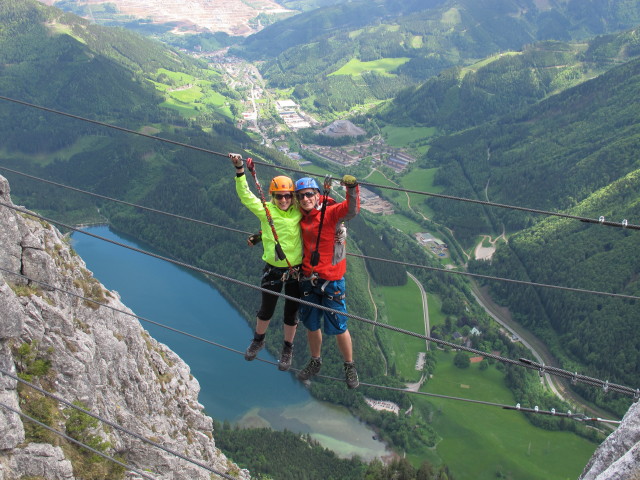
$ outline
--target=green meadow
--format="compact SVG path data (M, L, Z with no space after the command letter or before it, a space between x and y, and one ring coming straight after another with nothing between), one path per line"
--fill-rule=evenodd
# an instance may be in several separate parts
M234 118L228 104L232 101L213 89L213 83L208 80L199 78L180 72L174 72L164 69L159 69L157 74L165 74L171 81L173 85L157 82L153 82L157 90L162 91L165 95L165 101L160 105L177 111L183 116L189 118L199 115L203 109L211 110L230 118Z
M403 188L416 191L431 193L440 193L444 190L440 187L434 186L434 178L437 168L424 169L422 168L414 168L410 173L402 177L401 183ZM432 218L433 212L425 203L427 196L421 194L409 193L411 208L415 211L420 212L428 218Z
M352 59L339 69L328 75L346 75L357 76L367 72L374 72L382 75L393 76L392 72L411 59L407 57L401 57L399 58L384 58L377 60L363 62L357 59Z
M390 186L397 187L398 185L391 181L384 175L377 170L375 170L365 179L361 180L375 185Z
M521 480L564 480L577 478L597 446L590 442L569 432L549 431L532 426L522 413L493 406L480 405L447 399L432 398L428 401L436 408L432 424L442 438L436 448L438 456L451 467L456 479L488 480L498 478L511 478ZM453 365L454 354L439 351L437 366L433 377L421 390L439 394L515 406L517 401L503 383L502 373L492 367L481 371L478 364L473 364L467 369L459 369Z
M433 127L420 127L416 126L406 127L387 125L381 128L387 144L396 147L406 147L415 142L426 141L433 137L437 134L437 129Z
M429 419L440 438L436 447L419 452L407 452L407 458L416 466L426 459L436 464L447 463L457 480L492 480L498 478L524 480L564 480L577 478L595 449L596 445L569 432L549 431L532 426L522 413L490 405L482 405L458 400L416 395L410 398L420 412L432 412ZM469 368L461 369L453 365L454 353L436 349L437 365L432 378L422 386L421 391L463 399L469 399L513 406L518 402L504 383L503 374L493 365L480 370L480 363L471 364ZM408 281L405 286L376 288L376 294L384 301L383 320L396 327L418 333L425 332L419 290L413 281ZM400 376L409 382L416 381L420 375L414 368L418 353L425 350L424 340L385 329L382 336L394 353L389 361ZM428 300L431 326L442 323L444 318L440 311L440 300L428 293Z
M425 331L420 293L417 285L409 279L406 285L398 287L381 287L377 289L381 294L384 307L384 316L382 321L399 328L423 335ZM383 335L389 351L393 352L388 360L390 365L394 366L398 376L410 382L414 382L420 380L420 373L414 369L419 352L424 352L426 348L425 340L385 329Z
M424 230L418 223L402 214L397 214L385 216L385 220L388 224L397 229L408 235L412 236L416 233L421 232Z
M506 52L500 53L484 59L469 66L465 67L461 69L461 77L465 77L468 73L476 71L480 68L485 66L505 56L510 56L521 55L523 52L516 52L512 51L510 52Z

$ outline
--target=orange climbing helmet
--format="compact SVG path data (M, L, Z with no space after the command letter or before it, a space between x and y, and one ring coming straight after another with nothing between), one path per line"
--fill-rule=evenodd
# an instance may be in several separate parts
M272 179L270 184L269 193L280 192L293 192L294 188L292 180L286 176L277 176Z

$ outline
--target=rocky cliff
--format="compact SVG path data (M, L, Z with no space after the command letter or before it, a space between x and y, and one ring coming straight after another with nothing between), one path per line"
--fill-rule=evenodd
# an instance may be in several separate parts
M640 403L636 402L630 407L621 424L598 448L587 465L579 480L640 480Z
M221 478L216 472L228 478L249 479L249 473L231 462L216 448L211 418L207 417L198 401L199 385L186 364L169 348L153 339L120 301L116 292L109 291L96 280L56 228L0 204L0 480L23 478L46 479L76 479L80 470L116 472L98 478L140 478L125 468L114 469L111 462L95 455L88 461L72 443L17 414L21 412L79 440L156 479L185 480ZM13 378L19 376L69 402L78 402L86 410L150 441L145 441L90 417L32 389ZM11 205L8 182L0 175L0 203ZM99 306L82 298L89 298L112 307Z

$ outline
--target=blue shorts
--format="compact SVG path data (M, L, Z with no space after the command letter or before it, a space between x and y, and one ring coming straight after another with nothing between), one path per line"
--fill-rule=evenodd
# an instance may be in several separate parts
M345 290L345 281L343 277L342 279L334 281L328 281L321 279L317 279L315 286L308 280L301 282L301 299L305 301L346 313ZM347 331L347 316L309 306L301 303L298 312L300 319L308 330L313 331L320 329L323 316L324 318L324 333L328 335L336 335L341 334Z

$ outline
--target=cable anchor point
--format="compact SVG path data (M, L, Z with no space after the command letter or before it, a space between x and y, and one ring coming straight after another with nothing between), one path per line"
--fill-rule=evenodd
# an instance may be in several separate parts
M604 224L605 220L605 217L604 216L600 216L599 218L599 222L600 224Z
M603 386L603 390L605 394L608 392L609 388L609 382L610 381L606 380Z
M623 219L621 223L623 228L626 228L628 225L628 221L627 219Z

